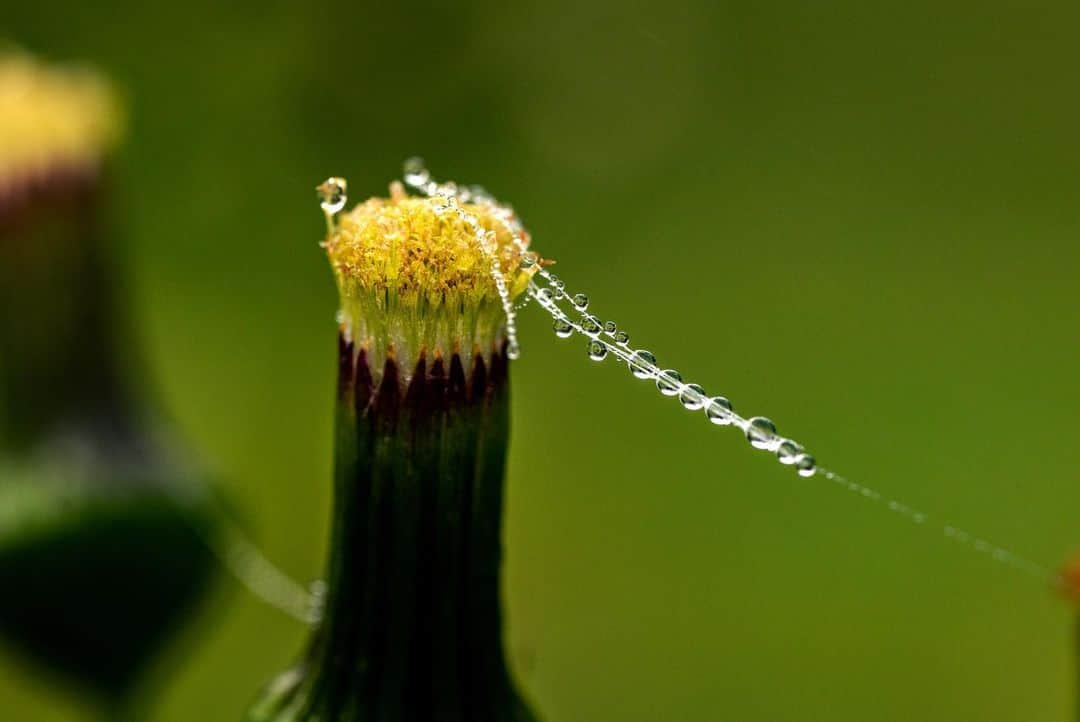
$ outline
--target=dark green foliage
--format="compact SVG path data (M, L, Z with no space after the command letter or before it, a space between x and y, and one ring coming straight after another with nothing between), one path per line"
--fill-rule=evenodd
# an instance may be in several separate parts
M181 503L158 488L157 482L123 492L89 488L75 493L57 492L42 519L1 540L0 559L0 634L29 658L114 704L128 693L149 661L195 604L211 577L214 562L202 535L213 534L213 520L206 505Z

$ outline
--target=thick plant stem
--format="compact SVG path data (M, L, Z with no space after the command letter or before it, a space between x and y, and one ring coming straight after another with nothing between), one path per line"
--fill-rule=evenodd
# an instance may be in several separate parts
M467 372L458 356L429 358L422 353L407 383L393 358L386 360L376 383L365 352L342 340L336 439L335 506L323 620L312 641L305 662L256 708L253 719L340 722L477 722L533 719L514 688L503 650L500 584L503 479L509 429L507 364L503 350L475 354Z
M100 207L102 177L99 171L76 173L57 171L16 205L8 205L0 215L0 344L4 350L0 363L0 451L23 452L48 435L93 429L97 436L126 436L128 400L122 386L112 302L113 289L105 267Z

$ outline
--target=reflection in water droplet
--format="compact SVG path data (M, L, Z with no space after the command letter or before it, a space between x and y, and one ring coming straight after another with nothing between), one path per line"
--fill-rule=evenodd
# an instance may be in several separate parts
M749 419L746 429L746 435L748 440L754 448L763 449L775 449L777 442L777 430L774 423L770 419L760 416Z
M616 343L622 346L625 346L629 343L630 337L628 333L624 331L619 331L615 333L614 338Z
M801 454L794 462L796 468L799 476L806 477L812 477L817 471L816 461L813 456L806 454Z
M678 394L682 388L682 378L680 374L673 369L668 369L663 371L658 375L656 383L658 389L664 396L673 396Z
M629 367L634 376L641 379L647 379L653 376L656 360L655 356L647 350L638 350L633 353L632 358L629 363Z
M730 425L733 420L732 411L733 407L729 400L721 396L717 396L710 399L705 405L705 410L707 418L714 424L719 425Z
M598 335L600 332L602 327L599 321L595 316L585 315L582 319L580 324L584 332L592 336Z
M689 384L684 387L679 396L680 401L687 410L699 410L704 406L706 399L704 390L699 384Z
M404 162L404 179L407 184L413 187L419 187L428 183L431 177L422 158L418 157L411 157Z
M573 295L572 302L576 310L583 313L587 308L589 303L588 295L581 293Z
M553 325L554 331L557 337L562 338L567 338L573 334L573 327L569 322L563 319L556 319Z
M608 349L603 343L593 338L588 345L588 354L590 359L596 361L602 361L608 354Z
M778 459L782 464L789 465L795 464L799 456L804 451L802 446L790 439L781 439L776 446L776 452Z
M347 202L347 182L344 178L336 177L330 177L316 188L321 208L327 213L331 215L340 212Z

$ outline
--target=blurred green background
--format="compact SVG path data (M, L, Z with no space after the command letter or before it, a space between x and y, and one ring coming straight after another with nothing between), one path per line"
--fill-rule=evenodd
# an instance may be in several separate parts
M354 201L384 191L407 155L422 154L437 176L483 184L514 203L568 285L589 292L596 314L619 321L638 344L747 413L765 413L833 469L1050 565L1079 543L1076 424L1080 256L1077 4L1068 2L900 3L547 2L503 4L173 3L7 3L1 33L50 60L92 60L118 80L131 106L131 133L115 169L132 306L161 404L218 473L267 553L298 578L320 575L329 507L330 419L335 367L334 288L318 243L324 225L312 187L329 174L346 175ZM610 364L589 363L581 341L558 341L533 308L523 317L523 356L514 369L514 438L509 473L506 594L512 658L524 686L546 720L1065 720L1073 704L1069 609L1039 584L819 479L804 480ZM157 722L238 721L261 685L295 657L306 631L225 582L161 667L162 686L146 719ZM0 655L0 718L17 722L83 719L76 700Z

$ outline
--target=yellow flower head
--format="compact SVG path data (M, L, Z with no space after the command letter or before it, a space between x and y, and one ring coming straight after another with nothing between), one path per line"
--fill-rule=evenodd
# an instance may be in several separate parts
M495 342L505 316L492 267L496 263L511 298L521 295L538 264L522 269L523 246L515 242L511 230L486 205L463 203L460 209L478 221L486 236L486 250L473 227L454 212L437 213L434 200L407 196L399 184L393 184L389 198L372 198L339 215L324 244L342 297L343 323L352 340L380 357L392 353L406 370L422 351L472 353L474 349L486 350Z
M26 54L0 51L0 185L35 176L57 167L94 167L119 138L121 129L121 115L116 97L107 82L99 75L87 69L45 66Z

